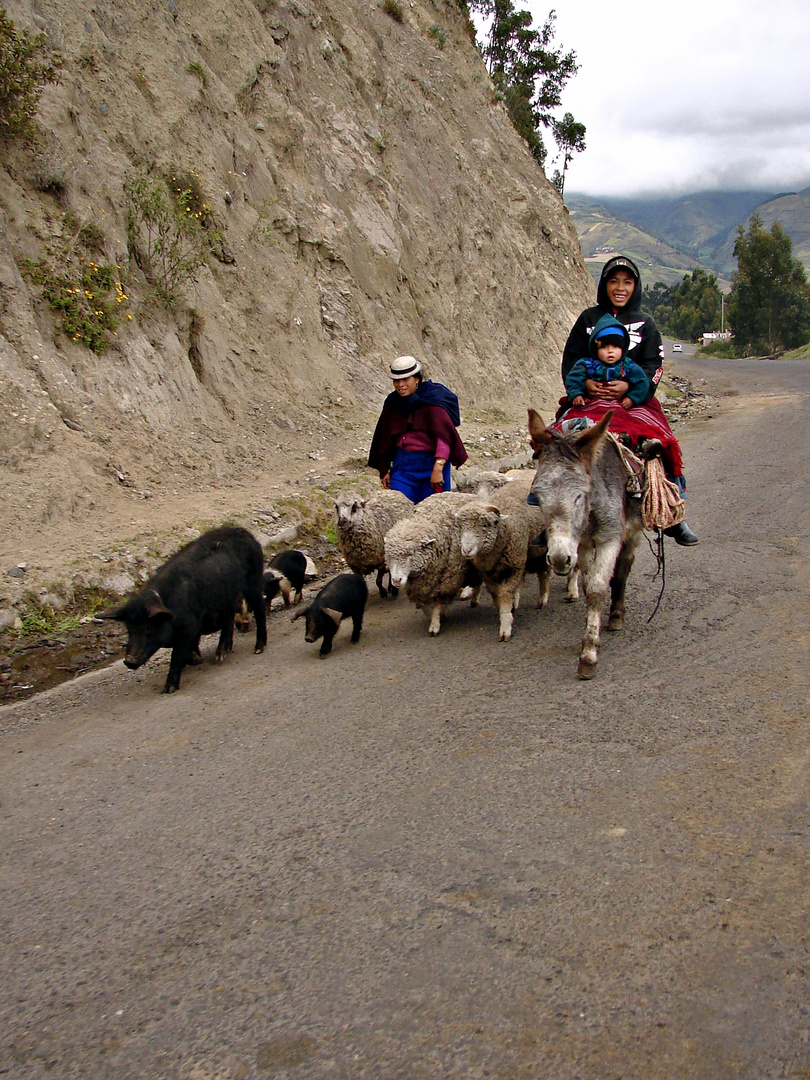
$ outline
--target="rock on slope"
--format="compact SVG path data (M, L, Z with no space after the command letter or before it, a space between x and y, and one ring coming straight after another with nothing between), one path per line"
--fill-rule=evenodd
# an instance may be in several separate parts
M384 374L389 356L408 351L425 360L430 374L455 386L465 414L496 405L505 415L518 417L527 401L545 407L558 396L558 358L567 330L591 290L567 211L513 129L454 3L403 2L401 23L375 4L356 0L226 0L106 0L6 0L7 12L19 27L41 32L65 60L59 85L45 88L37 120L44 135L37 149L7 148L0 156L0 474L5 490L1 559L38 558L44 567L54 547L91 551L97 531L125 533L133 512L122 480L165 497L162 515L172 517L172 494L198 492L202 508L208 492L259 475L291 469L317 444L317 457L328 462L358 447L390 386ZM146 280L127 252L123 181L135 168L195 173L224 236L220 259L211 258L171 312L146 303ZM97 227L104 241L98 260L120 264L128 314L107 352L98 356L68 338L19 267L70 242L77 222Z

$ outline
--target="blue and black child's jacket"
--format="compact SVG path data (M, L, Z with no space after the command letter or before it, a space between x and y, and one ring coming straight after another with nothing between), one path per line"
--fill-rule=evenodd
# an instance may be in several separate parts
M602 383L618 380L625 380L630 385L627 394L635 406L642 404L650 398L650 381L644 370L626 355L629 343L629 333L624 324L610 314L605 314L599 319L590 335L588 345L589 355L576 361L566 375L565 385L568 398L572 399L578 395L589 397L585 385L587 379ZM624 340L622 359L609 365L599 359L597 353L597 339L604 334L608 327Z

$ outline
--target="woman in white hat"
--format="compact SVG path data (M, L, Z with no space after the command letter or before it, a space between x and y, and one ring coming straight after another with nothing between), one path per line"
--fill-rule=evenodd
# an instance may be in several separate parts
M383 486L401 491L414 502L419 502L435 492L450 489L450 464L458 467L466 461L467 454L456 428L460 421L457 395L442 384L423 378L421 364L413 356L403 355L394 360L389 367L394 389L386 399L372 439L368 464L379 471Z

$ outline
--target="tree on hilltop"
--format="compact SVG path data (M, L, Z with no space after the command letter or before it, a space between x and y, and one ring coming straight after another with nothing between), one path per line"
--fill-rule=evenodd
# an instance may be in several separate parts
M739 225L734 249L739 268L733 273L729 307L729 315L738 355L774 353L800 346L810 341L810 289L803 265L792 256L792 241L779 222L775 222L769 232L764 229L762 219L757 215L752 215L747 232Z
M541 28L532 28L533 15L529 10L517 10L512 0L469 0L468 7L490 21L486 38L481 50L496 88L503 97L513 125L524 138L537 162L544 167L548 153L541 128L551 129L563 156L562 180L557 184L561 191L565 172L574 154L584 149L585 126L575 121L571 113L566 113L562 120L557 120L553 112L561 105L562 93L568 81L578 70L575 53L554 43L556 15L552 9Z
M552 180L562 196L564 193L565 173L575 154L581 152L585 149L585 139L586 129L584 124L577 122L571 112L566 112L561 120L552 120L552 130L562 158L562 170L556 169Z

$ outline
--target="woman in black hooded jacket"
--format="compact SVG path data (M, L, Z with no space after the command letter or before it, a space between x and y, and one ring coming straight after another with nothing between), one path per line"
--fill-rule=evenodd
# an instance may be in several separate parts
M562 377L564 382L574 364L583 357L589 355L589 339L598 320L606 314L612 315L627 328L630 340L626 355L644 370L650 380L650 390L647 401L654 396L663 372L664 352L662 339L652 316L641 309L641 277L637 265L626 256L619 255L608 259L603 268L597 288L597 305L583 311L572 328L565 345L562 360ZM589 379L586 385L588 396L618 402L627 395L628 385L623 379L601 385ZM698 537L683 520L677 525L668 528L663 531L681 546L691 546L698 543ZM682 478L678 478L684 488Z

